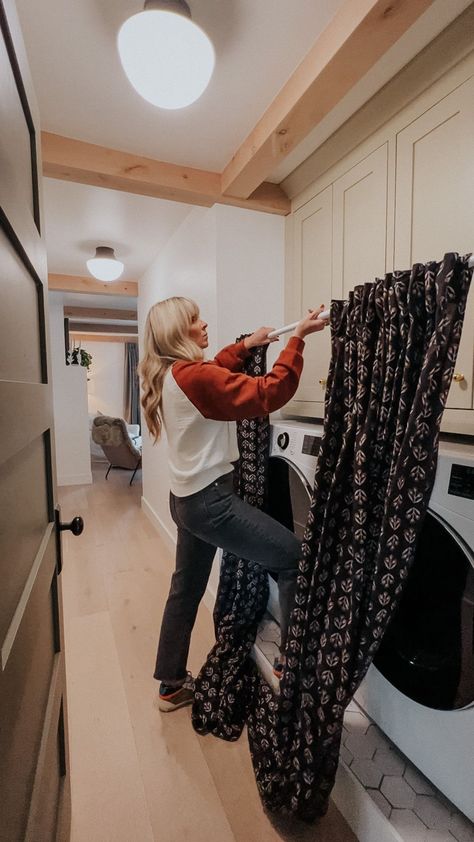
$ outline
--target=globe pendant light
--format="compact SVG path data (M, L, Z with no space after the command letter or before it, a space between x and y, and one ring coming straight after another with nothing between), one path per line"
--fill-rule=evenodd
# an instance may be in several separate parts
M118 279L124 271L124 264L115 258L114 250L109 247L101 246L96 248L96 252L95 257L87 260L87 267L90 273L96 278L103 281L113 281Z
M131 84L142 97L154 105L166 109L178 109L187 106L199 98L206 88L213 72L215 60L214 48L207 35L192 21L189 7L185 0L146 0L144 11L131 16L122 26L118 35L118 50L123 68Z

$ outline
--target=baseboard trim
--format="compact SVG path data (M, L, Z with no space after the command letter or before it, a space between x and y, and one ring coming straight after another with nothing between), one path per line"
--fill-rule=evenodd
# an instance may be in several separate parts
M88 484L92 484L92 475L91 471L85 473L76 475L57 475L57 485L60 486L77 485Z
M157 513L143 495L141 498L141 506L143 511L164 541L170 553L174 555L176 547L176 539Z
M176 548L176 539L160 517L143 495L141 498L141 506L144 513L155 528L160 536L164 541L168 550L174 555ZM209 583L203 598L203 603L212 614L216 597L216 590Z

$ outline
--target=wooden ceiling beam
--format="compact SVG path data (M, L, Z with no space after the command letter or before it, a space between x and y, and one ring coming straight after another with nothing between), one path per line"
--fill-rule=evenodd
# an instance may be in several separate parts
M51 291L62 291L67 292L133 297L138 297L138 283L135 281L125 281L103 282L90 277L77 276L49 273L48 278L48 289Z
M291 208L289 199L279 185L258 183L250 196L243 199L233 196L223 196L221 190L221 174L159 161L134 154L96 145L46 132L41 133L43 176L132 193L208 207L220 203L287 216Z
M114 342L123 343L128 342L133 343L138 342L138 336L130 335L105 335L75 332L71 332L70 337L74 343L83 342Z
M115 308L96 308L72 306L64 306L64 316L69 318L80 319L85 319L118 320L137 321L137 310L126 310Z
M106 334L118 333L116 334L128 334L137 335L137 326L133 325L116 325L108 323L100 324L101 323L78 322L69 322L69 332L99 333Z
M347 0L320 36L249 135L234 155L222 174L221 189L224 194L244 198L248 197L322 120L411 26L435 0Z

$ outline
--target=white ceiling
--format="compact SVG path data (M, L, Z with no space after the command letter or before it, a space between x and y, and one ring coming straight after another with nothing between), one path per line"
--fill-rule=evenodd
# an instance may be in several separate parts
M144 7L141 0L39 0L16 0L39 105L43 129L60 134L174 163L221 171L343 2L337 0L189 0L193 18L210 36L216 50L216 67L208 88L197 102L182 110L166 111L156 108L138 96L124 75L116 47L117 32L124 20Z
M189 205L85 185L44 178L43 183L43 196L49 272L76 275L88 275L86 260L94 256L97 244L114 247L116 257L126 264L122 280L138 280L179 225L190 211Z
M88 307L93 308L121 310L130 310L137 307L137 297L111 296L67 293L58 291L49 293L50 301L58 303L64 306ZM116 325L118 334L122 325L137 326L137 320L127 320L109 319L105 320L101 319L86 317L70 317L71 322L84 322L98 324Z
M143 7L141 0L40 0L16 0L40 112L42 129L163 160L216 170L221 170L344 0L299 0L289 8L287 0L190 0L193 18L207 30L216 48L216 68L209 87L200 101L181 111L161 111L140 98L129 84L121 68L115 42L120 23ZM49 272L78 275L87 274L85 262L99 244L111 245L125 264L124 279L140 278L169 237L191 209L186 205L44 178L44 204ZM86 302L92 306L96 296Z
M53 291L48 294L56 301L68 306L91 307L113 309L135 309L137 302L136 296L86 295L82 293L69 293L57 291ZM91 318L86 320L93 321Z
M193 17L209 34L216 49L216 68L208 89L196 103L180 111L164 111L153 107L138 96L122 73L115 42L120 23L143 7L141 0L37 0L16 0L40 112L42 129L174 163L221 171L292 73L344 0L189 0ZM191 208L187 205L56 180L44 179L44 201L49 272L86 275L85 262L98 245L111 245L125 265L124 279L139 279ZM472 0L436 0L418 22L273 173L270 180L280 182L462 10ZM113 306L108 299L100 305L97 296L91 296L88 305Z

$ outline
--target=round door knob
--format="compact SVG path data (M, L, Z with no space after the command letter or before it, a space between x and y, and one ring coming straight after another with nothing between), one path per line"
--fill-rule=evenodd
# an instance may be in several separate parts
M60 531L70 530L76 537L82 534L84 527L84 522L81 516L75 516L72 521L68 523L64 523L60 522L59 527Z
M327 384L327 379L323 378L321 379L319 379L319 383L323 389L324 388L325 388Z
M459 373L454 373L453 378L454 381L458 383L462 382L465 379L463 374L458 372Z
M277 443L280 448L280 449L284 450L288 447L289 441L289 434L286 432L279 434L277 438Z

